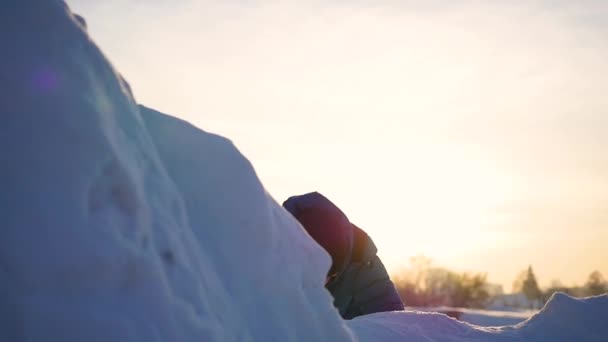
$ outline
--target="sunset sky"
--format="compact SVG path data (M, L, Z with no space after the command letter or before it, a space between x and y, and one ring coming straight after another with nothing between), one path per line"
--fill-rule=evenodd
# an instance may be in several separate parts
M366 1L165 1L71 0L67 5L86 18L91 36L129 82L139 103L190 121L198 127L230 138L252 163L267 190L280 202L290 195L317 190L329 197L372 236L389 271L397 274L411 256L423 254L434 259L436 264L460 271L488 272L489 281L503 285L508 292L518 272L531 264L542 286L559 278L564 285L582 284L594 269L608 276L608 1L435 1L386 0Z

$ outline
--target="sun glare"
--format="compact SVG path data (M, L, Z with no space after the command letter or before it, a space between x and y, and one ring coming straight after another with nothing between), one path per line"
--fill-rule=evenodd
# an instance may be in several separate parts
M513 184L508 175L504 175L488 161L477 158L466 151L457 151L447 146L428 145L411 154L386 177L380 180L377 185L381 190L372 195L382 200L364 204L366 208L350 208L355 218L369 223L368 229L382 248L381 252L391 266L402 265L408 261L403 252L407 249L407 255L425 254L446 262L460 251L468 253L484 246L509 243L503 234L492 230L492 225L501 219L499 211L500 207L511 200ZM360 170L362 178L370 170ZM354 192L351 196L362 196Z

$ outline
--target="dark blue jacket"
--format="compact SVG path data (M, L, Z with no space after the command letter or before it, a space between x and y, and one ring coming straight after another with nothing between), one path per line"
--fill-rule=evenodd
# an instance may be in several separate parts
M367 314L378 312L404 310L404 305L382 262L376 254L377 249L370 237L362 230L353 224L354 243L350 262L344 271L328 284L327 288L334 298L334 305L339 311L343 318L348 319Z
M344 319L349 319L362 315L377 312L403 310L404 306L399 295L389 277L384 266L376 254L377 249L370 237L362 230L351 223L343 212L327 198L316 192L291 197L282 204L302 225L316 242L320 244L332 257L332 266L328 273L331 280L326 286L334 298L334 304Z

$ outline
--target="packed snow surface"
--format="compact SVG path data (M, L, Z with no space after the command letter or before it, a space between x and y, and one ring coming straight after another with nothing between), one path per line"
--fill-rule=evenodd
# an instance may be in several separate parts
M412 312L379 313L344 322L332 306L330 294L322 286L330 258L265 191L248 160L225 138L205 132L183 121L136 104L129 87L88 37L84 20L72 14L63 1L3 0L0 16L0 119L1 190L0 195L0 341L389 341L608 341L608 296L578 300L562 295L554 296L544 309L521 325L495 328L483 328L463 323L440 314Z
M415 341L545 341L608 341L608 327L606 327L606 317L608 317L608 295L581 299L576 299L562 293L556 293L549 301L542 310L525 321L517 325L498 327L481 327L462 322L443 314L416 311L380 313L360 317L350 321L349 325L361 341L396 341L400 340Z

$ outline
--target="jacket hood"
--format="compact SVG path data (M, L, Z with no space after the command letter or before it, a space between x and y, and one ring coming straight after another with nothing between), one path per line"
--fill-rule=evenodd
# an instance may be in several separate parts
M294 196L289 198L283 203L283 207L293 215L301 224L311 237L329 253L332 259L332 265L328 275L339 275L344 272L347 266L350 262L353 248L353 229L350 222L347 217L337 206L324 196L317 192L313 192L302 195Z
M377 252L377 248L371 238L361 229L355 225L351 223L353 232L353 245L351 261L364 263L372 260L376 256Z

